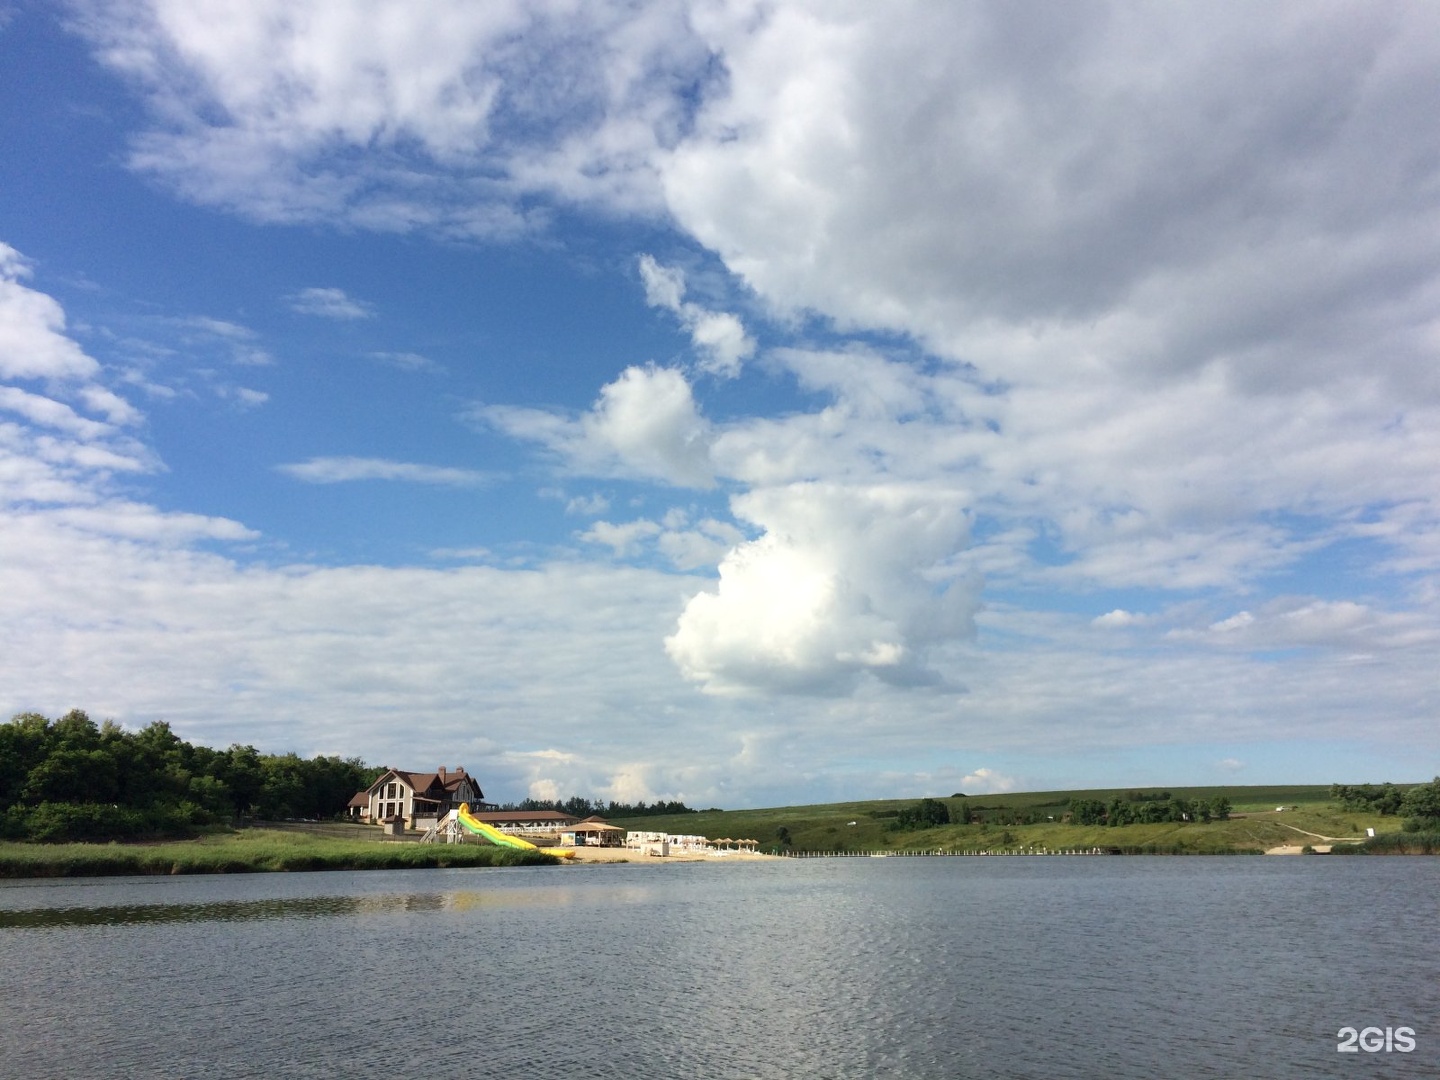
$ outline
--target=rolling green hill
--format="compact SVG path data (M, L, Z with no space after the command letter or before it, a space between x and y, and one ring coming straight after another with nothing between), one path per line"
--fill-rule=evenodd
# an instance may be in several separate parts
M622 827L759 841L761 851L848 851L1082 849L1093 847L1203 853L1253 852L1288 844L1324 843L1318 837L1360 837L1369 826L1381 833L1400 830L1399 818L1344 810L1330 798L1329 785L1121 789L1033 792L939 798L954 814L962 804L981 822L965 825L945 825L913 830L896 830L897 816L918 799L888 800L727 811L712 810L682 815L615 820ZM1227 821L1081 826L1062 821L1071 800L1092 799L1104 802L1137 794L1158 794L1163 790L1173 798L1191 800L1230 799L1232 815ZM1033 824L1013 824L1006 818L1037 816Z

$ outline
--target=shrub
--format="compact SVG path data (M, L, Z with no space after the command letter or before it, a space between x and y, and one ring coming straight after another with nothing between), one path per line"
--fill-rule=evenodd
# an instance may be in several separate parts
M894 827L902 830L926 828L950 823L950 814L948 806L944 802L931 798L927 798L900 811Z

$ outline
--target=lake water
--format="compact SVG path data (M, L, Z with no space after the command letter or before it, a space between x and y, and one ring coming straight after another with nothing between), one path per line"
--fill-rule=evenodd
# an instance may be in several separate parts
M696 1078L1239 1078L1440 1076L1440 858L1054 858L800 859L771 862L0 882L0 1076L20 1078L283 1077ZM1339 1028L1412 1027L1415 1051L1337 1053Z

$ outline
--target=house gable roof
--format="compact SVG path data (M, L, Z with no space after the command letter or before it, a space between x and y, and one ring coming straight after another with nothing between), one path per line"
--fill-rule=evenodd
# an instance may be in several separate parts
M420 772L387 767L384 773L374 781L366 791L367 796L375 794L383 784L395 780L402 782L414 791L417 796L437 800L447 795L453 797L467 781L475 793L475 799L483 799L484 794L475 778L467 773L462 766L449 771L443 766L436 771Z

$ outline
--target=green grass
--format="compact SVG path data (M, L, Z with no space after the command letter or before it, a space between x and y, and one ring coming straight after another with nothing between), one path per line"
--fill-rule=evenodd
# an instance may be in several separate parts
M1328 785L1114 789L975 795L967 799L971 810L1036 809L1057 820L1033 825L954 825L900 833L889 829L897 813L920 798L727 811L704 811L694 814L615 820L621 827L760 841L761 851L777 849L779 828L788 830L793 851L1016 850L1032 847L1057 850L1098 848L1165 852L1222 853L1254 852L1277 846L1322 843L1304 832L1336 837L1361 837L1368 826L1384 834L1401 829L1400 818L1349 812L1330 800ZM1168 790L1172 797L1190 800L1226 796L1238 816L1223 822L1081 827L1059 822L1071 798L1107 801L1133 790ZM1276 814L1275 806L1293 808ZM958 800L941 798L953 807Z
M1059 820L1071 798L1108 800L1135 789L1036 792L970 796L971 810L1036 809L1057 820L1031 825L954 825L914 831L891 831L896 814L919 798L696 813L615 820L621 827L760 841L760 850L778 850L778 829L787 829L794 851L963 851L1111 849L1195 854L1255 852L1278 846L1324 843L1306 832L1333 837L1362 837L1369 826L1380 838L1365 850L1417 850L1421 845L1386 838L1401 831L1402 819L1347 811L1329 799L1329 786L1284 786L1168 788L1173 797L1190 800L1226 796L1237 816L1226 822L1145 824L1116 827L1067 825ZM263 871L519 865L554 862L550 856L513 852L481 844L451 845L381 842L378 829L351 824L328 823L280 826L214 834L187 841L141 844L33 844L0 842L0 877L18 877L259 872Z
M1414 854L1435 855L1440 853L1440 834L1420 832L1392 832L1378 834L1358 844L1335 845L1334 851L1341 854L1397 854L1401 855Z
M555 863L549 855L513 851L483 844L425 845L414 843L380 843L368 838L345 838L321 833L257 828L233 833L213 834L193 840L139 844L54 844L0 843L0 878L230 873L534 865Z

